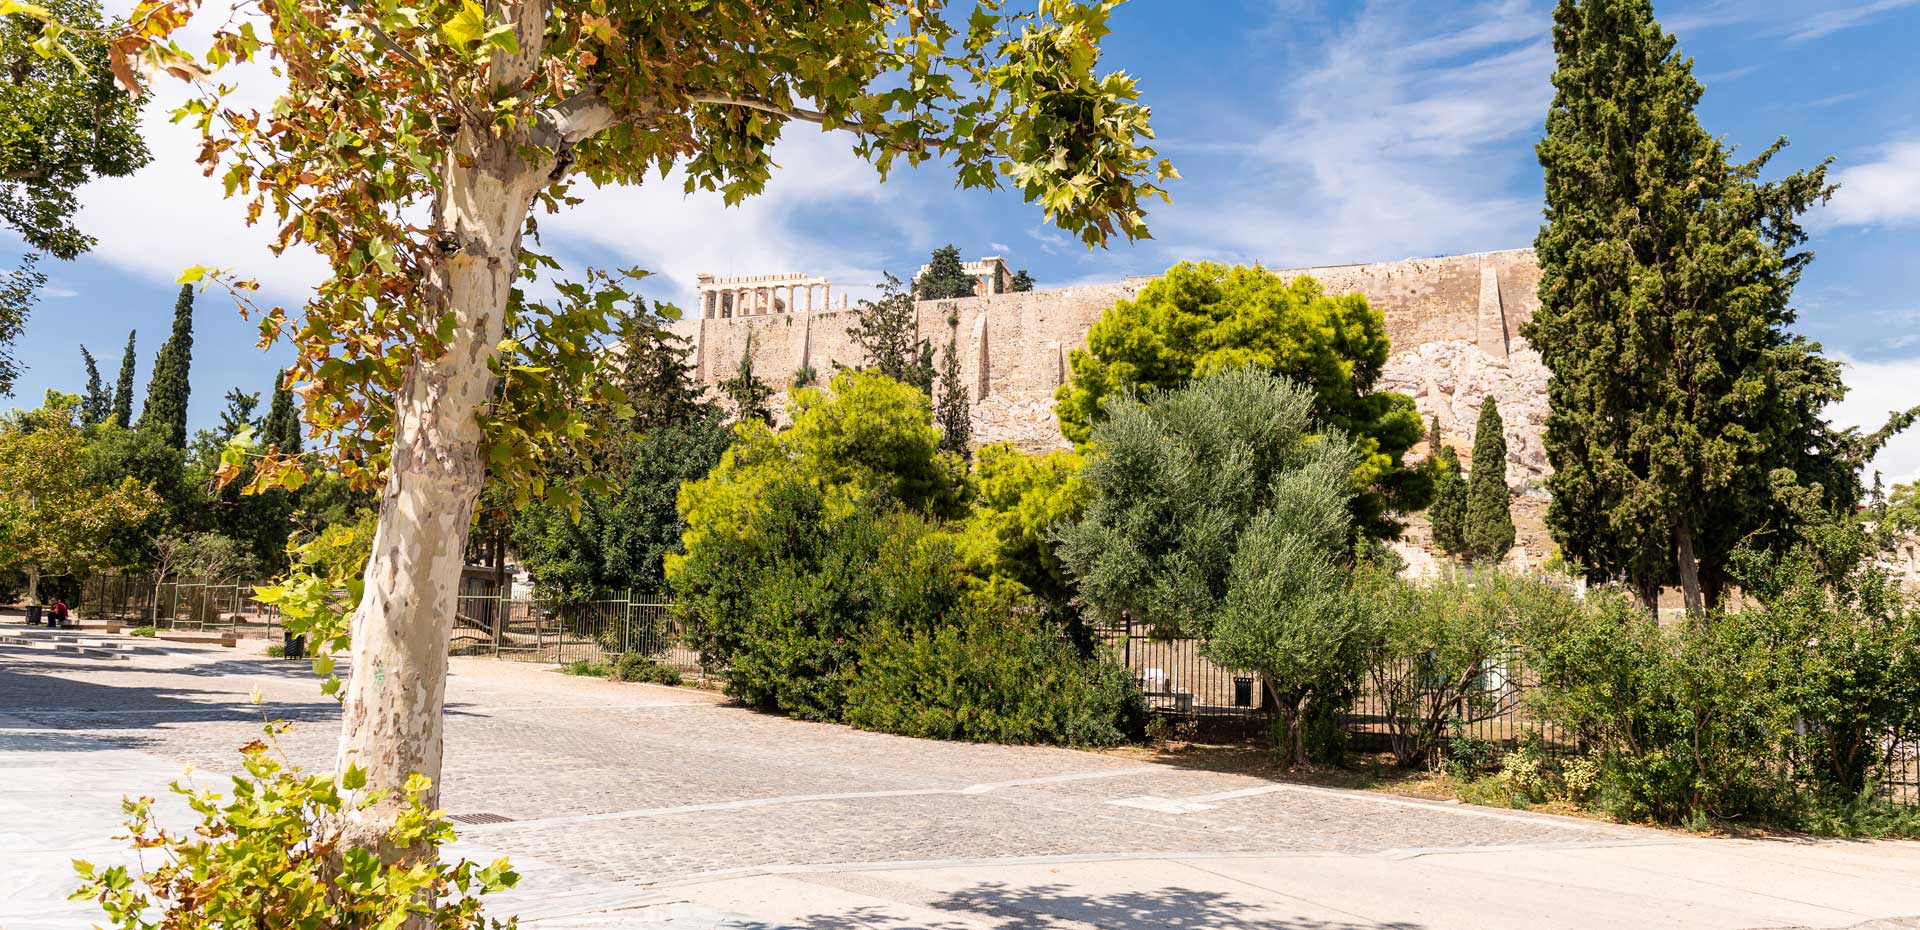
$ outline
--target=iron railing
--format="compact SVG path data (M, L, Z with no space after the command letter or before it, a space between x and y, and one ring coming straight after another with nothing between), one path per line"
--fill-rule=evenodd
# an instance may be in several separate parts
M204 579L175 579L156 584L150 575L93 575L83 581L79 609L86 618L135 625L149 625L168 630L219 631L242 635L277 636L279 631L279 608L252 600L255 587L266 582Z
M637 598L630 592L621 596L576 603L555 604L512 598L508 593L461 593L450 648L454 655L483 656L559 664L578 662L608 663L627 653L646 654L685 673L701 673L700 655L688 643L687 632L669 605Z

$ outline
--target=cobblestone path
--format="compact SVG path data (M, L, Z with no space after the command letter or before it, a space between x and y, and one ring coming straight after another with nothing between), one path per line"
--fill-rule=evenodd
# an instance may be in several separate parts
M480 659L455 659L449 690L443 806L457 816L494 815L461 830L463 850L474 856L510 855L529 877L513 902L533 926L805 926L804 922L753 924L726 906L776 887L801 887L842 900L869 894L878 875L904 870L1069 869L1100 861L1109 875L1155 870L1151 863L1393 861L1466 854L1548 856L1701 842L1653 831L1582 821L1304 787L1068 750L929 742L800 722L745 710L709 693L568 677L543 667ZM294 761L316 769L330 768L339 712L300 663L252 658L236 651L160 645L161 652L117 661L0 651L0 786L0 849L0 929L83 925L85 912L63 904L66 859L80 854L111 860L120 793L157 793L186 765L209 773L234 770L234 749L257 735L264 716L296 722L280 742ZM950 902L940 919L900 923L876 911L864 925L882 927L1202 926L1176 922L1031 922L974 889L971 907ZM1847 926L1920 910L1918 893L1911 911L1792 912L1808 926ZM1318 924L1259 923L1251 918L1217 925L1266 928L1344 925L1330 916ZM883 892L888 914L932 909ZM1411 925L1343 918L1355 927ZM805 898L790 890L767 907ZM821 885L826 874L864 878Z

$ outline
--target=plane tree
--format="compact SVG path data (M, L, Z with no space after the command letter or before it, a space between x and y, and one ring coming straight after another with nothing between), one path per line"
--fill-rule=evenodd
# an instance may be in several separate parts
M304 398L303 416L351 477L382 489L379 519L361 600L351 616L352 673L345 688L339 768L355 765L396 800L412 772L439 779L447 645L473 503L488 479L523 497L579 493L547 478L547 465L592 452L594 411L623 409L623 397L595 344L621 326L658 325L657 316L623 314L621 296L575 288L548 302L514 299L519 285L556 264L538 251L536 216L568 209L605 186L667 181L736 203L763 190L776 167L775 144L791 130L838 132L881 173L934 161L950 168L964 188L1012 188L1090 246L1146 235L1144 204L1175 171L1150 148L1149 114L1127 74L1101 70L1100 45L1118 0L1046 0L1019 14L992 0L957 7L937 0L361 0L342 4L249 0L214 28L210 46L194 55L175 37L194 15L196 0L145 0L132 11L113 66L129 87L165 74L190 81L195 92L177 115L203 132L202 163L286 249L313 249L332 269L301 308L254 306L248 281L228 272L193 267L183 278L233 288L268 343L289 340L298 353L289 377ZM287 83L271 107L256 110L225 94L219 68L266 61ZM373 849L405 805L391 800L355 814L345 842ZM267 450L254 462L255 487L301 481L303 460Z

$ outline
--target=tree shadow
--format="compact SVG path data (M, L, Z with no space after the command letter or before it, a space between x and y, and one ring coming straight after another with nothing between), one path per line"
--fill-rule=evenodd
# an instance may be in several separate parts
M1108 930L1423 930L1425 925L1402 921L1334 920L1306 917L1273 916L1269 907L1216 892L1174 887L1134 890L1104 894L1080 892L1060 884L1014 886L996 882L985 882L939 896L923 906L964 916L952 919L903 917L878 908L862 908L772 923L731 921L722 925L727 930L841 930L854 927L872 930L978 930L984 917L998 930L1082 930L1088 926Z
M98 669L100 665L53 661L40 656L0 655L0 712L25 723L0 726L0 735L10 734L43 748L78 750L127 748L130 736L175 724L221 722L258 724L269 718L299 722L338 720L339 706L316 691L312 702L271 701L256 706L234 691L109 683L48 673L58 671ZM158 672L167 670L136 667L113 667L116 672ZM51 731L73 731L73 738L53 738Z

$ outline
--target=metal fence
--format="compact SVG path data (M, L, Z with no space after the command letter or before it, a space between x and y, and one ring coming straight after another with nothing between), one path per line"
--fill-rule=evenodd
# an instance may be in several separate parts
M1397 731L1403 735L1424 724L1439 723L1443 739L1466 737L1511 750L1524 739L1536 739L1549 751L1579 751L1577 736L1538 716L1527 697L1539 687L1538 676L1524 666L1518 647L1508 646L1456 682L1447 682L1415 663L1371 668L1342 720L1358 747L1387 751ZM1110 660L1128 667L1154 713L1213 735L1259 738L1268 732L1274 708L1254 673L1221 668L1204 658L1201 641L1157 636L1144 624L1126 624L1098 629ZM1880 775L1878 790L1884 800L1920 808L1920 738L1895 744Z
M253 601L253 590L260 582L230 580L184 579L156 583L151 576L125 575L96 575L86 578L81 587L80 611L87 619L157 627L161 629L230 632L240 635L277 636L279 631L279 608Z
M1363 745L1389 747L1396 736L1441 723L1446 738L1462 737L1510 748L1526 738L1535 738L1551 749L1575 750L1575 738L1549 720L1539 718L1528 705L1527 694L1538 687L1538 677L1524 666L1519 647L1509 644L1471 669L1442 671L1422 662L1399 660L1370 666L1344 719L1349 729Z
M1152 712L1170 719L1188 722L1212 734L1248 738L1270 730L1273 709L1254 673L1219 667L1203 656L1201 641L1158 635L1151 625L1128 620L1108 626L1096 627L1095 632L1109 659L1128 669Z
M513 598L509 594L481 591L460 594L450 648L453 654L564 664L575 662L607 663L626 653L643 653L686 674L701 673L699 654L689 646L686 631L667 604L637 599L632 594L580 603L552 604Z

